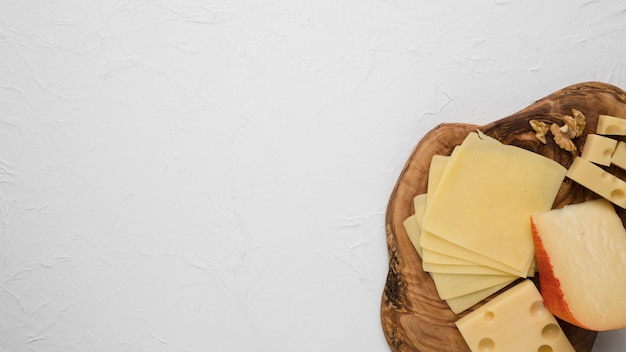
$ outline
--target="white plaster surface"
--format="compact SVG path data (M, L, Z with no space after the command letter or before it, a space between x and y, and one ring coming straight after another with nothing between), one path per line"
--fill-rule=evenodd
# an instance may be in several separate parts
M379 304L388 266L383 221L388 197L411 149L426 132L441 122L486 123L517 111L551 92L577 82L596 80L626 88L626 3L620 0L602 1L456 1L390 0L250 1L150 0L140 1L0 0L0 351L19 352L330 351L388 351L379 320ZM625 332L600 333L594 352L626 351Z

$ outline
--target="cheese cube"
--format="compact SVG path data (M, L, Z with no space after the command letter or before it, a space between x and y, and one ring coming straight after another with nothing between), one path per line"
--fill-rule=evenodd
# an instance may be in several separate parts
M517 352L540 351L576 352L575 350L561 329L556 319L544 306L542 297L531 280L524 280L457 321L456 325L472 352L496 351Z
M611 158L617 146L617 140L596 134L589 134L586 139L581 157L592 162L600 165L609 166L611 163Z
M621 118L608 115L599 115L597 124L596 133L606 135L626 135L626 119Z
M600 167L580 157L576 157L565 176L571 179L622 208L626 208L626 182L607 172Z
M626 143L622 141L618 142L615 150L613 154L611 159L611 163L623 169L626 169Z

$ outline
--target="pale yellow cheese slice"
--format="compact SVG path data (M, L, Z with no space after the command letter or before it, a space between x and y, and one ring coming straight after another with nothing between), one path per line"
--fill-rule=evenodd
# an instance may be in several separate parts
M429 195L426 200L430 200L436 189L442 176L446 169L451 156L434 155L431 159L429 168L429 172L427 188L427 194ZM457 146L451 155L453 155L457 152L458 148Z
M445 300L448 305L452 311L456 314L458 314L468 309L490 296L499 291L509 284L501 284L496 286L492 287L479 291L474 292L467 295L457 297Z
M428 203L422 225L424 230L470 251L503 264L513 269L515 275L523 277L527 275L534 256L534 249L529 219L532 212L550 209L567 170L553 160L518 147L505 145L483 134L470 133L464 141L456 154L452 156L435 192ZM420 244L425 247L422 235Z
M465 265L469 265L478 266L479 264L460 258L451 256L443 253L441 253L427 249L422 248L423 255L422 256L422 260L425 262L435 264L444 264Z
M457 274L435 273L430 273L434 281L440 298L444 300L469 294L503 284L508 284L519 278L511 275L500 276L498 275L479 275Z
M484 275L512 275L510 274L490 267L479 265L466 265L444 264L434 264L426 262L423 262L422 265L424 271L432 273L440 273L461 274Z
M461 146L456 146L450 156L434 155L431 160L427 188L428 192L425 200L419 196L414 199L414 206L416 210L418 223L421 229L420 238L420 245L422 252L428 252L422 255L422 260L427 263L434 264L444 264L445 266L437 268L437 265L425 265L433 271L441 270L448 272L458 265L471 265L476 267L463 270L475 273L483 273L489 275L501 275L502 273L515 274L515 270L503 264L439 238L422 228L422 221L425 210L429 200L435 192L450 160L457 155ZM449 261L444 261L442 256L435 257L431 253L445 253ZM478 266L489 267L482 270Z
M530 351L545 352L576 352L560 327L556 319L544 306L542 297L530 279L524 281L505 291L474 311L459 319L456 325L472 352L502 351L511 352L526 352Z
M514 275L519 275L519 271L497 261L489 258L443 239L423 229L420 238L420 245L424 251L424 249L428 249L432 251L440 252L443 251L450 256L467 260L482 266L491 268L500 272L508 273Z
M420 237L421 231L416 219L416 215L414 214L404 220L403 225L412 244L419 256L422 257L422 249L419 245L420 241Z

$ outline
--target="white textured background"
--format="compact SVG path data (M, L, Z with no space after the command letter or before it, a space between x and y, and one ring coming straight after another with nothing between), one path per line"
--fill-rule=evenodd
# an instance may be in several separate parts
M192 351L389 351L380 326L379 303L388 267L383 218L389 194L413 146L431 128L444 121L486 123L515 112L547 94L574 83L597 79L626 89L626 4L622 1L411 1L407 0L225 1L164 0L156 1L0 0L0 351L89 351L165 352ZM595 352L625 351L625 332L601 333Z

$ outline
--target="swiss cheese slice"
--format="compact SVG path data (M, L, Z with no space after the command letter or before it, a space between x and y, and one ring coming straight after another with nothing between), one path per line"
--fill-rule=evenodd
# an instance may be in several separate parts
M433 196L428 203L422 225L424 230L454 244L511 268L516 276L526 277L533 260L534 250L529 218L532 212L550 210L567 170L555 161L521 148L503 144L481 133L470 133L450 160Z

